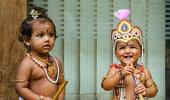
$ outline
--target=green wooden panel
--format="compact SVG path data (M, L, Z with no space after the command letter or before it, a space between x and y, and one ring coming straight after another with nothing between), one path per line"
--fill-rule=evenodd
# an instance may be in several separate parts
M96 60L95 45L96 43L94 37L94 29L93 24L95 23L95 19L96 19L94 15L95 11L95 2L94 2L90 0L81 0L80 3L81 6L80 11L81 9L80 16L81 14L80 19L80 85L80 99L82 100L86 100L86 99L90 100L94 100L95 98L96 79L95 75L96 71L96 65L95 58Z
M97 80L96 83L97 83L96 88L97 100L110 100L111 96L112 96L112 92L110 90L109 92L104 90L101 88L101 84L102 80L108 69L110 64L112 63L112 51L111 36L111 32L113 25L113 21L112 23L113 17L113 13L112 15L113 7L113 1L108 2L104 2L101 0L99 0L97 3L97 36L97 44L96 51L97 53L96 58L97 56L96 63L97 64L96 75Z
M164 30L165 32L165 26L164 9L164 4L163 0L153 0L155 1L150 0L148 3L148 37L147 36L148 42L148 67L153 77L153 78L156 82L158 86L158 91L159 89L158 95L154 98L151 99L154 100L165 100L165 65L165 35ZM161 74L158 74L159 73Z

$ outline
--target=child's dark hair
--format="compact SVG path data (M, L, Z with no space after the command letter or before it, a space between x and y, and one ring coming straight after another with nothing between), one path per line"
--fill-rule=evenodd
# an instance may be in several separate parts
M22 42L24 42L26 40L30 39L32 35L32 27L31 22L32 20L42 18L52 23L54 30L55 36L56 34L56 30L55 25L51 19L47 16L46 11L45 9L34 5L35 6L32 6L29 10L28 16L27 17L21 24L20 29L20 33L18 37L18 40Z

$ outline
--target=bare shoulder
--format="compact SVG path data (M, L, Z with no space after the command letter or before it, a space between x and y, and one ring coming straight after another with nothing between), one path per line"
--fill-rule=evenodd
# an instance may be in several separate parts
M117 71L119 68L114 65L116 64L112 64L111 66L110 64L107 74L118 72Z
M21 61L21 62L18 68L17 74L17 78L20 78L18 79L23 78L21 79L25 78L24 79L29 77L30 74L32 69L33 69L33 63L31 59L27 56Z
M22 61L19 66L19 69L29 69L33 67L33 63L31 59L27 56L22 60Z

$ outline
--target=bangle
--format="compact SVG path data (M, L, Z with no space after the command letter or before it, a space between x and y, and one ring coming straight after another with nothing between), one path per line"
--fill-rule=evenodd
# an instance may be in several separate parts
M42 95L39 96L40 100L43 100L44 96Z

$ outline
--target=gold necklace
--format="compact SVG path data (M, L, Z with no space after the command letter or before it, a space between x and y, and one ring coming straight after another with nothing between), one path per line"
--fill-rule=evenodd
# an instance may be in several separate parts
M39 58L42 58L40 57L29 54L27 54L35 64L37 64L39 67L43 68L49 81L53 83L57 83L59 76L59 66L57 62L58 61L54 61L57 63L55 65L54 63L49 65L49 64L46 63L46 65L47 66L43 66L43 65L37 61L40 61L44 63L45 63L45 62L41 61L43 60ZM53 58L54 60L56 59L54 58Z
M30 55L37 59L46 64L47 70L49 66L50 67L53 66L54 61L53 60L51 56L49 54L48 56L43 58L44 57L40 57L33 53L30 53Z

